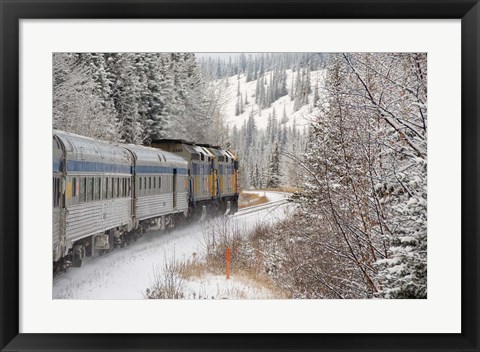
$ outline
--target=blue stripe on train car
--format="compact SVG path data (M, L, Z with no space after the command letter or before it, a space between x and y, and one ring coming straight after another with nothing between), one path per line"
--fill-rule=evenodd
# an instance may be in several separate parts
M165 174L165 173L169 174L173 174L173 172L174 168L170 167L152 166L136 166L136 173L140 174L141 173L148 173ZM187 174L187 169L179 168L175 170L177 170L177 174Z
M67 172L88 172L109 173L128 174L132 174L132 166L128 165L122 165L102 163L95 162L83 161L67 160Z
M53 164L53 171L60 172L62 171L63 165L61 160L59 161L55 161L54 159Z
M137 165L135 169L138 174L143 173L147 173L166 174L173 174L173 168L171 167L151 166L147 166Z

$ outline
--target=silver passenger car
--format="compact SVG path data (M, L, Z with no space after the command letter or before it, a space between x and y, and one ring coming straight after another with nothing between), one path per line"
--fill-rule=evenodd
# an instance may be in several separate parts
M182 213L186 216L188 212L188 188L187 171L188 163L182 158L177 155L159 149L132 145L124 146L132 153L135 166L133 170L134 180L134 202L136 222L149 224L145 227L163 229L167 226L171 226L174 214Z
M55 251L65 254L73 247L73 261L81 261L87 254L92 255L97 250L104 250L109 249L112 242L110 236L117 235L132 230L132 179L133 159L131 154L124 148L66 132L54 131L54 188L56 176L60 178L59 185L59 208L65 208L54 222L53 237L55 260ZM60 163L61 167L55 167L55 163ZM57 160L61 153L61 161ZM112 233L112 228L118 232ZM54 195L54 209L56 203Z

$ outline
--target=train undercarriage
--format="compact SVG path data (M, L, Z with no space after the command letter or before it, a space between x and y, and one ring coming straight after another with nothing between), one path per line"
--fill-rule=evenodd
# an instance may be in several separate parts
M233 196L224 198L219 201L209 201L190 203L188 214L180 213L162 215L158 217L140 220L135 222L134 229L129 230L126 226L119 227L86 237L74 242L67 255L53 263L53 267L54 273L65 271L70 267L81 267L88 258L98 257L110 252L114 249L126 247L139 238L147 231L168 231L176 227L191 223L204 221L206 217L214 216L229 215L235 214L238 209L238 196Z

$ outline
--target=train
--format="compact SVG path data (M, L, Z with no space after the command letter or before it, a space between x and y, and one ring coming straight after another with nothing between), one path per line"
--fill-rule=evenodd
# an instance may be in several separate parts
M85 258L102 255L114 248L126 246L148 230L168 230L178 225L203 220L207 214L234 214L238 209L239 187L239 159L231 150L208 144L199 144L178 139L154 139L148 145L114 144L59 130L53 130L53 232L53 267L54 273L72 266L81 267Z

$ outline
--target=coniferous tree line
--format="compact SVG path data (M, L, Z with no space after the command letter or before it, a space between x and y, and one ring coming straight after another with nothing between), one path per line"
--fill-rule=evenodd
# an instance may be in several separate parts
M194 54L190 53L55 53L53 59L53 119L55 128L110 141L141 144L157 138L180 138L202 142L218 142L218 137L225 127L217 128L216 137L212 134L215 129L209 128L219 117L221 104L218 100L216 87L209 83L210 79L201 73Z
M282 71L288 69L308 68L313 71L324 68L328 60L328 53L313 53L243 53L230 55L228 59L211 57L203 57L199 59L200 68L203 72L207 72L215 79L219 79L234 76L245 75L247 83L258 79L267 72L278 70Z

